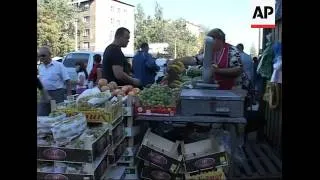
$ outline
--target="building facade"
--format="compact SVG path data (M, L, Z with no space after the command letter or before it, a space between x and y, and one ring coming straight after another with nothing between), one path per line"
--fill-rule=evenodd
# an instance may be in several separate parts
M84 26L83 33L77 33L76 43L79 50L87 50L94 51L103 52L106 47L112 42L114 38L115 32L119 27L124 27L130 30L130 38L129 43L127 47L122 49L125 54L133 54L134 50L134 6L121 1L113 0L74 0L71 2L78 7L79 11L78 12L82 23L77 23L76 26L80 24Z
M204 33L204 31L200 25L197 25L193 23L187 21L186 24L186 29L198 38L203 31Z

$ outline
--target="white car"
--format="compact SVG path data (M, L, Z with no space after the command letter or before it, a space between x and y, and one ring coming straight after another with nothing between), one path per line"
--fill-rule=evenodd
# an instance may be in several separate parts
M102 54L97 52L87 51L74 51L76 52L71 52L66 55L63 61L64 66L65 66L70 77L72 81L76 81L77 79L77 73L75 69L75 66L76 62L81 61L86 65L86 69L89 75L92 69L94 60L93 58L95 54L100 54L102 57Z
M76 81L77 79L77 74L75 69L75 65L77 61L82 61L86 65L86 69L89 75L93 67L94 61L93 57L95 56L93 55L100 54L101 56L101 65L103 61L103 52L85 51L74 51L76 52L71 52L66 55L63 61L63 63L66 68L69 75L72 81ZM125 55L129 62L132 57L132 55L129 55L125 54Z

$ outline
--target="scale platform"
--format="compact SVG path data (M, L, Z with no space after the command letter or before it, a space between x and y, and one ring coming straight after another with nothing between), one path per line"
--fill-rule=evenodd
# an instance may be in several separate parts
M193 88L194 89L210 89L215 90L219 88L219 85L217 84L210 84L206 83L202 80L197 80L192 82Z
M210 115L217 116L238 117L243 117L244 113L244 97L243 97L232 92L232 90L223 90L201 89L182 89L180 96L181 102L181 115L189 116L194 115Z

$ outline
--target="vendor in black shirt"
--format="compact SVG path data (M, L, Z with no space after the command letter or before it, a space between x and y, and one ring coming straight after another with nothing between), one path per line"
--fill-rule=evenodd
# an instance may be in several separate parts
M118 29L117 29L113 43L108 46L105 50L103 56L103 68L102 76L110 82L112 81L116 82L119 86L128 85L133 85L137 87L140 86L140 82L138 79L130 77L129 74L130 74L130 70L127 65L127 61L124 55L121 50L121 47L126 47L129 41L130 35L130 31L127 29L122 27Z

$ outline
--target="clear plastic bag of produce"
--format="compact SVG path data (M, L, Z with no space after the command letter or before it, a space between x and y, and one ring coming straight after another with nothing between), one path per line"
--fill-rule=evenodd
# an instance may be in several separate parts
M81 113L77 114L77 115L66 118L62 121L55 124L51 129L53 136L54 139L58 146L59 145L65 145L69 143L70 141L83 133L87 127L87 122L85 116Z
M79 100L85 97L89 96L93 96L98 94L101 93L100 89L97 87L95 87L91 89L88 89L83 92L77 97L76 102L78 105Z
M93 94L88 95L84 96L81 96L82 94L78 97L76 104L77 104L77 107L84 108L89 108L89 109L94 107L98 107L105 104L112 95L111 95L110 91L107 91L103 92L96 92Z
M38 127L37 130L37 137L40 138L46 137L47 135L51 134L51 128L49 127Z
M52 114L51 112L49 116L38 116L37 119L37 127L40 128L50 128L54 126L52 125L62 120L66 117L66 114L62 112L53 112Z
M101 96L99 97L94 97L88 100L88 104L94 107L100 106L101 105L107 102L108 100L111 96L111 95L110 91L105 91L107 92L103 92L99 94Z
M213 128L211 131L211 133L218 143L221 148L222 146L222 150L223 148L227 153L231 154L231 136L229 132L219 128L220 129Z

